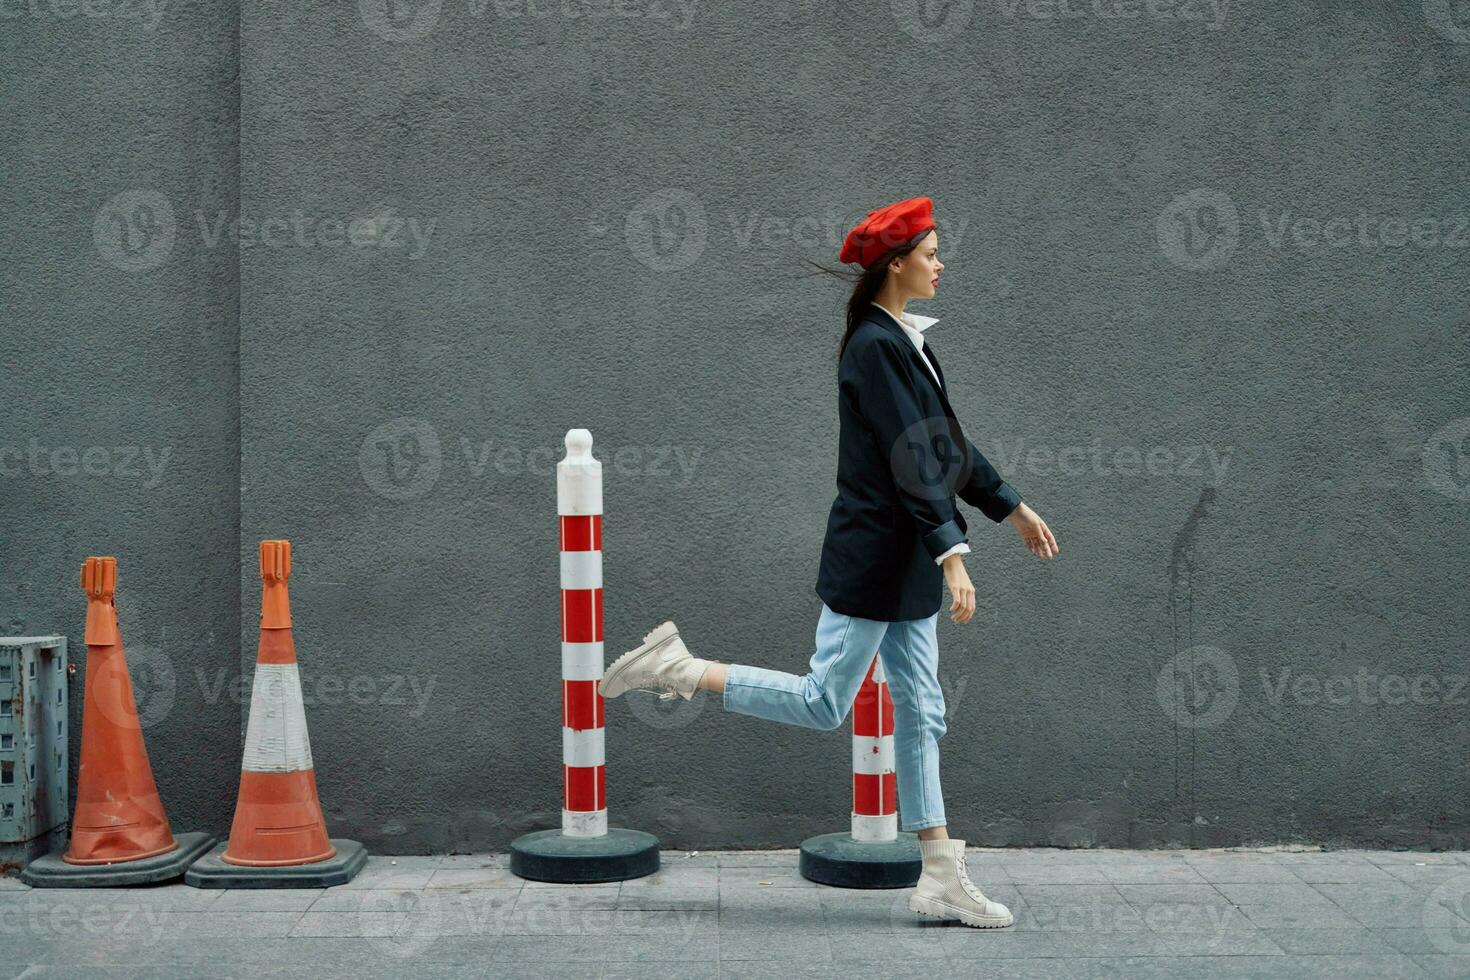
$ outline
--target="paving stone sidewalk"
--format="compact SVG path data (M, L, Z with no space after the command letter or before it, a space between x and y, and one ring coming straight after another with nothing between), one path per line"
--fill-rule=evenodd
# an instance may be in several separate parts
M909 890L863 891L816 886L798 876L796 851L664 851L661 871L647 878L605 885L567 886L522 881L509 873L505 854L373 858L353 883L328 890L212 891L177 884L125 889L29 889L13 878L0 878L0 969L5 977L350 977L633 978L909 978L1470 977L1470 852L1245 850L971 849L971 878L1014 911L1018 922L1005 930L980 930L918 917L905 907Z

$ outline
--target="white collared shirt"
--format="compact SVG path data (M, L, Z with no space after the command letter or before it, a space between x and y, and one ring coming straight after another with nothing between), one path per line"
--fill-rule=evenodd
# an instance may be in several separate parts
M930 317L904 312L900 317L874 301L873 305L884 311L898 323L920 354L930 372L934 376L936 383L940 383L939 377L931 362L923 351L924 342L922 332L937 322L937 318Z
M874 301L873 305L886 313L898 323L913 344L938 385L942 387L938 374L923 349L924 343L922 332L937 322L937 318L904 312L902 316L896 314ZM957 553L961 554L970 553L971 549L966 542L960 542L936 558L936 564L941 564L949 555Z

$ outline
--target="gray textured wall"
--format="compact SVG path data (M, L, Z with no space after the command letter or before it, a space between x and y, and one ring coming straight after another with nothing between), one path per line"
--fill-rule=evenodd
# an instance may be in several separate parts
M198 672L254 662L257 540L288 536L296 552L292 590L319 783L332 831L390 853L495 847L559 821L558 616L552 462L568 427L590 427L605 469L608 656L675 616L696 654L801 672L813 646L816 562L835 469L834 353L843 291L799 263L834 260L842 232L863 210L916 193L935 197L947 274L936 301L921 304L967 431L1057 532L1063 555L1045 565L973 511L971 568L984 608L965 628L942 620L943 772L952 833L982 844L1145 845L1307 841L1464 846L1470 826L1465 760L1470 389L1467 302L1470 19L1447 2L1247 5L1017 0L840 8L803 1L764 14L712 4L318 3L241 5L238 68L227 15L170 8L146 37L73 19L17 18L4 36L15 111L5 113L6 446L146 444L173 450L162 482L7 472L0 591L8 631L81 630L74 567L86 552L117 551L125 568L128 640L154 643L179 680L172 708L148 733L175 822L227 828L243 710ZM631 697L608 703L611 820L656 833L668 847L783 845L847 826L849 738L725 714L709 695L671 709ZM93 238L93 219L130 189L163 194L176 218L175 240L155 268L126 273Z
M80 564L90 554L119 558L118 611L156 780L175 829L228 828L238 784L241 704L227 692L239 673L237 588L239 570L238 265L236 250L200 237L194 215L235 211L238 193L237 13L224 3L169 7L103 0L81 3L0 4L0 221L0 392L0 627L7 635L64 632L74 664L71 730L79 731L85 658ZM73 775L80 738L71 738Z

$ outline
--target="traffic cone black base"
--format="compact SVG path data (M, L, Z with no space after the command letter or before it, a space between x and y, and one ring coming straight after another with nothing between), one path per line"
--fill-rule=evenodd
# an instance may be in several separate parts
M38 858L27 866L21 876L23 882L33 887L114 887L154 883L177 878L216 843L217 837L201 832L186 832L173 835L179 846L161 855L110 864L75 864L64 861L60 851Z
M306 864L275 866L245 866L228 863L222 858L228 844L220 845L189 867L184 878L186 884L199 888L216 889L281 889L329 887L344 884L352 880L367 862L367 850L360 842L336 838L329 840L336 853L327 859Z

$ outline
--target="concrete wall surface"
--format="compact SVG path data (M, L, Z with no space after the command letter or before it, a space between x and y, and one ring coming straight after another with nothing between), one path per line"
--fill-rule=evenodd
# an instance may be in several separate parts
M802 673L814 646L817 560L836 471L835 354L845 287L802 263L834 264L844 232L869 209L919 193L934 198L946 277L924 313L965 431L1056 532L1062 556L1037 563L1008 527L967 510L980 611L963 627L941 616L942 773L951 833L978 845L1149 846L1312 842L1447 848L1470 844L1466 636L1470 631L1470 199L1470 18L1454 3L1008 0L874 5L444 0L111 6L4 2L0 377L0 620L6 633L64 632L84 662L77 566L88 553L119 556L119 611L156 775L176 828L229 830L256 643L259 539L291 540L293 613L320 793L331 831L391 854L494 849L560 820L559 623L554 465L569 427L590 428L605 472L606 630L609 660L671 616L696 655ZM726 714L712 695L670 705L632 695L606 705L611 823L653 832L670 848L783 846L848 826L850 737Z

